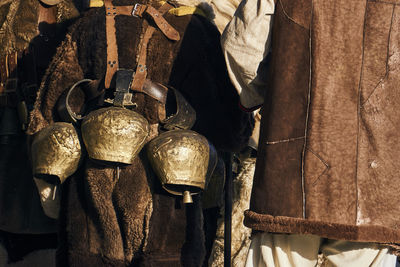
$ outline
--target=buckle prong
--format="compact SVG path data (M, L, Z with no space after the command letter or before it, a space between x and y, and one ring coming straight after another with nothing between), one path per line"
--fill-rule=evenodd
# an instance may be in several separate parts
M139 16L135 14L142 5L143 4L136 3L132 11L131 15L134 17L139 17Z

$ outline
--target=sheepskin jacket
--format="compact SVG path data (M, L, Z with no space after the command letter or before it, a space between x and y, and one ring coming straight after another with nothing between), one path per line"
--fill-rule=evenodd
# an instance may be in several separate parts
M398 190L400 183L400 93L399 89L400 75L400 1L360 0L349 1L341 0L314 1L310 0L278 0L276 6L272 36L272 57L270 74L270 87L266 88L265 102L263 110L258 159L252 193L250 209L246 214L245 224L255 230L283 233L313 234L328 238L356 241L386 243L395 246L400 243L400 195Z
M0 58L4 59L10 53L30 50L30 56L23 55L18 61L18 82L20 86L29 82L32 89L32 97L25 97L27 105L32 108L35 100L35 90L39 88L40 80L49 64L52 56L55 52L57 44L65 37L66 26L79 16L79 11L73 1L63 1L56 6L56 35L46 40L40 33L38 25L39 0L5 0L0 2ZM55 233L57 229L57 222L45 215L40 204L39 195L33 180L28 152L28 138L22 130L9 137L7 142L0 142L0 230L16 233L30 233L34 234L45 233ZM4 120L5 109L15 114L14 121L8 121L9 124L19 124L16 114L16 107L2 107L0 109L0 121ZM30 60L34 53L35 63ZM10 116L5 120L14 117Z
M118 176L114 167L103 166L86 158L79 169L64 185L61 203L60 226L60 243L57 264L63 266L198 266L203 264L205 252L202 211L198 199L194 198L194 204L186 206L182 205L182 198L171 195L162 189L158 179L150 168L143 149L131 165L121 168ZM248 115L241 112L237 106L238 96L229 80L219 42L219 33L215 26L204 18L194 15L177 17L166 13L165 18L180 34L181 38L179 42L170 41L157 29L148 44L147 57L148 78L156 82L172 86L181 92L197 112L197 121L192 129L207 137L217 149L237 151L245 146L251 133L253 123ZM61 95L76 82L84 78L102 80L106 70L106 40L104 7L91 9L71 27L69 34L59 49L48 70L38 94L28 130L30 134L34 134L55 121L59 121L55 106ZM136 58L140 37L144 30L144 19L122 15L116 17L116 33L120 68L136 69ZM152 124L158 123L157 114L158 103L146 95L137 93L132 97L137 106L136 111L140 113ZM78 93L72 97L71 103L78 107L84 97ZM114 5L132 5L146 1L114 1ZM160 3L154 2L153 7L158 8Z

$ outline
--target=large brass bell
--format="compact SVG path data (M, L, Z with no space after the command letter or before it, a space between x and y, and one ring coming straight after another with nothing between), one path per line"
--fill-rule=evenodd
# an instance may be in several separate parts
M31 149L33 174L35 183L39 194L44 213L51 218L58 219L60 204L60 191L57 186L62 183L77 170L82 156L80 140L76 131L72 124L63 122L57 122L45 128L35 135L33 140Z
M109 107L93 111L84 118L81 125L82 138L86 147L89 157L95 160L101 161L107 164L131 164L144 145L150 129L148 121L141 115L131 110L117 107Z
M48 180L53 180L54 183L62 183L77 170L82 156L80 140L76 131L72 124L63 122L56 122L38 132L34 137L31 148L32 152L32 161L33 175L37 178Z
M217 154L215 148L208 141L205 137L193 131L187 130L171 130L163 133L149 142L147 149L147 154L150 162L155 172L159 178L164 189L170 193L176 195L183 195L183 203L193 203L192 195L200 193L206 186L207 182L215 167L217 162Z

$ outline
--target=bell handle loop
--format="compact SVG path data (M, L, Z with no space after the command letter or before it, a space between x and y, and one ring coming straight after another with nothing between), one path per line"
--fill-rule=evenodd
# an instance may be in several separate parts
M87 79L82 79L74 84L68 91L65 97L64 98L60 100L60 103L58 107L58 112L60 116L63 121L68 122L75 124L84 118L84 116L79 115L72 111L72 109L70 105L69 104L69 99L72 93L77 86L83 83L89 83L94 81L95 80Z

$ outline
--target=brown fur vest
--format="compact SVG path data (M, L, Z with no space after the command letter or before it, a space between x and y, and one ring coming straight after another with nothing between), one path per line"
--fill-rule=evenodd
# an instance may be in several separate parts
M69 266L181 266L200 266L204 259L204 239L201 207L198 200L191 206L183 207L181 199L164 192L142 152L132 164L121 170L119 180L115 179L115 170L86 160L76 174L71 177L65 185L62 199L60 246L58 264ZM241 112L237 107L238 97L228 78L219 43L219 34L216 28L204 18L196 16L175 17L167 13L164 18L179 31L182 39L178 42L169 41L161 32L156 31L149 43L148 52L148 76L151 80L172 86L179 90L196 110L198 119L192 129L204 135L219 149L237 151L245 145L251 132L252 124L248 115ZM91 10L71 28L71 32L57 52L40 89L32 116L29 130L32 135L49 124L59 119L54 107L60 95L74 83L83 78L102 79L105 73L106 65L105 19L104 8L96 8ZM142 19L119 15L116 19L117 40L120 67L134 69L136 64L137 47L142 30ZM157 123L157 102L146 95L136 94L133 99L138 105L137 111L145 116L151 124ZM132 5L136 1L114 1L120 5ZM82 102L80 96L76 94L75 103Z

